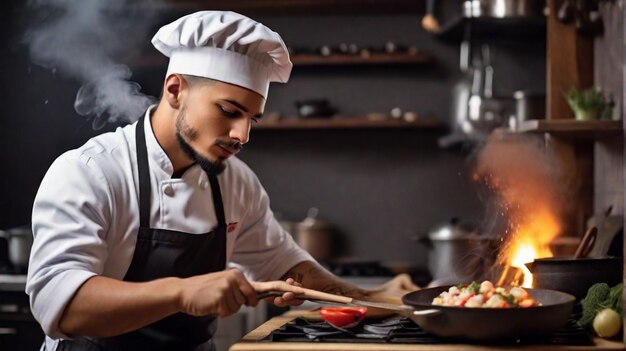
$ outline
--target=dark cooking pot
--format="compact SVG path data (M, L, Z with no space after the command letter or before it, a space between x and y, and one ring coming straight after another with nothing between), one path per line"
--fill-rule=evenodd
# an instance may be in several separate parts
M558 290L564 292L574 295L577 299L581 299L585 297L590 286L596 283L604 282L612 286L622 281L623 263L623 258L611 257L604 258L547 258L537 259L532 262L525 264L533 275L533 286L538 288Z
M296 101L295 104L297 108L298 114L301 117L330 117L334 115L337 111L332 107L327 99L312 99L308 100Z
M411 306L416 310L421 311L429 310L428 315L415 315L411 317L418 325L428 332L439 336L487 341L514 338L526 335L530 336L545 335L552 333L563 327L570 317L575 299L574 296L558 291L539 289L525 289L541 306L525 308L472 308L441 306L432 306L432 300L442 292L448 290L450 286L441 286L432 288L415 291L403 296L402 300L404 304Z

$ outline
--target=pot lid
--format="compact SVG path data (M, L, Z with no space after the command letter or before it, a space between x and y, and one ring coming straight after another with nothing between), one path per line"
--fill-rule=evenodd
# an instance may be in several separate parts
M317 218L319 211L317 207L310 207L307 213L307 217L302 221L297 224L298 228L301 230L305 229L322 230L328 230L332 226L328 223Z
M475 238L475 229L470 225L466 223L462 223L459 219L455 217L444 223L436 227L431 231L430 231L428 236L430 240L438 240L442 241L447 240L453 240Z

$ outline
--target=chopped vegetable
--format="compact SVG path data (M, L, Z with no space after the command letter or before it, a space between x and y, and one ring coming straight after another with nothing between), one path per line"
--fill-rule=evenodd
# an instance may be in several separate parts
M527 291L519 287L514 287L509 290L502 287L496 287L489 281L485 281L481 283L473 282L470 284L461 284L451 287L432 300L433 305L449 306L473 308L501 308L530 307L540 305L530 295Z
M584 327L590 327L598 313L607 308L611 309L616 312L619 316L623 316L622 303L622 298L623 284L618 284L611 288L605 283L596 283L589 288L586 297L581 301L583 308L583 315L579 321L579 324Z
M601 337L612 337L618 334L620 330L621 326L621 318L619 314L615 311L609 308L605 308L598 313L593 320L593 328L597 334Z
M367 312L367 308L361 307L325 307L320 310L320 314L325 321L334 326L342 328L350 328L355 326L359 324L365 317Z

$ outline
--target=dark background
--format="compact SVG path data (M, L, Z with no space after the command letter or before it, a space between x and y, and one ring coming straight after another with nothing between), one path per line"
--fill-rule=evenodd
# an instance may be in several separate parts
M478 223L484 219L484 205L470 180L471 166L467 152L439 149L436 140L444 134L420 129L388 130L253 130L250 143L240 155L256 172L270 195L273 209L287 219L302 220L310 206L319 207L321 217L338 226L347 245L341 254L365 260L406 261L423 266L427 263L424 249L410 240L414 235L423 234L435 224L455 215ZM452 87L461 77L458 67L459 41L438 39L420 27L421 13L372 15L251 15L282 35L288 45L313 47L347 41L363 45L383 45L387 40L414 46L434 57L433 65L413 67L376 67L312 68L296 67L288 84L272 86L265 112L278 111L286 116L295 114L294 100L325 97L345 115L363 115L370 112L388 112L394 107L451 122ZM80 83L57 72L31 64L26 47L20 42L23 31L32 19L21 2L4 0L1 5L0 102L2 114L0 118L0 229L29 223L33 199L42 177L53 160L66 150L80 146L89 138L114 128L110 126L102 130L93 130L89 121L75 113L73 103ZM504 37L495 33L479 39L493 43L496 95L511 96L516 89L545 90L545 38L524 38L525 28L519 28L520 36ZM128 61L134 71L133 80L141 84L145 93L158 96L166 66L143 66ZM168 11L153 24L155 30L180 14ZM146 37L146 45L136 49L144 53L155 54Z

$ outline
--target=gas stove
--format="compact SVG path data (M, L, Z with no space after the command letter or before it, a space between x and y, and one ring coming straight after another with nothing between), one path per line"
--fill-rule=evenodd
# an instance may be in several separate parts
M335 343L386 343L409 344L455 344L530 345L570 345L589 346L594 345L593 338L591 334L576 324L575 319L571 319L562 329L552 335L499 340L478 343L472 340L453 339L440 337L427 333L407 317L394 317L380 321L367 321L354 328L341 330L335 328L324 322L310 321L303 318L297 318L280 328L275 330L265 338L265 341L276 342L312 342Z

